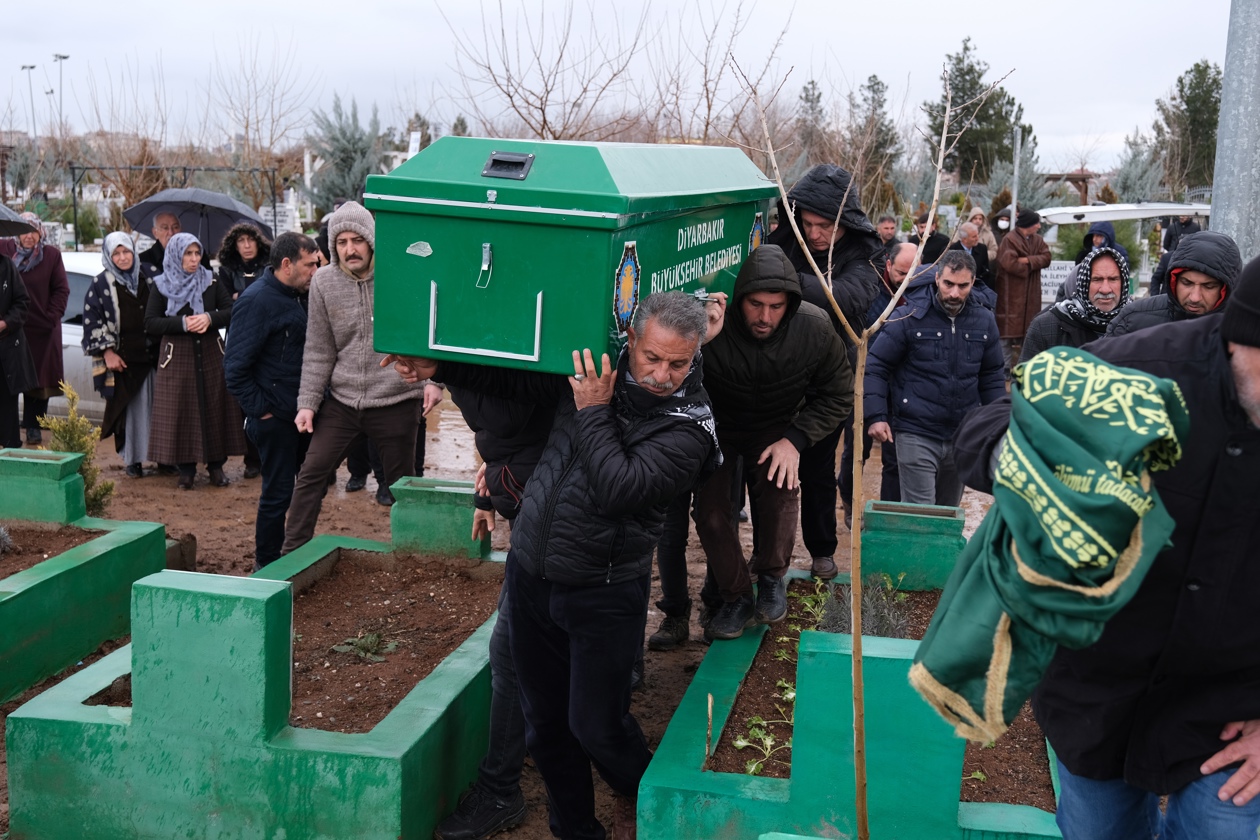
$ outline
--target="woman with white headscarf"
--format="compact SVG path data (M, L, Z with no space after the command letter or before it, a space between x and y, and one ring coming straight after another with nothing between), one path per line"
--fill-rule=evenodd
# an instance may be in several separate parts
M210 270L202 265L202 245L194 235L180 232L169 239L164 254L163 273L155 278L146 309L146 332L160 340L149 445L149 460L179 466L179 489L192 490L197 463L206 463L211 485L226 486L229 482L222 468L227 456L245 454L245 444L240 409L226 388L223 372L223 344L218 332L230 323L232 302L231 290L215 280Z
M116 449L122 456L128 477L138 478L143 475L142 462L147 456L153 395L156 343L145 331L146 307L150 293L150 282L142 271L131 235L114 231L106 237L102 251L103 271L95 277L85 296L82 346L85 353L92 357L93 386L106 400L101 437L114 436Z
M22 218L32 224L37 230L12 239L0 239L0 254L11 258L16 265L29 297L29 308L24 328L26 338L37 373L37 384L33 389L24 391L22 424L26 430L27 444L37 444L43 442L38 417L46 414L49 398L60 395L60 382L64 378L61 327L69 297L69 286L60 250L47 242L42 223L37 215L28 212L22 214Z

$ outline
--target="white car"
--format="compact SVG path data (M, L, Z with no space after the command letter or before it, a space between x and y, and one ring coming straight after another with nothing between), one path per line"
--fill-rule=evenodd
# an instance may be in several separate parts
M92 383L91 358L81 349L84 300L91 282L103 269L100 253L64 251L62 255L70 291L62 326L62 344L64 376L80 397L79 411L98 425L103 421L105 401L94 389ZM65 398L57 397L50 401L49 414L63 417L67 410Z

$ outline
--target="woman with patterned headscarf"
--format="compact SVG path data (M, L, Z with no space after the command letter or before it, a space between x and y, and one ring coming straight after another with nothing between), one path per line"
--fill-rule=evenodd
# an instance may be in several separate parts
M121 454L129 477L138 478L143 475L142 462L147 456L153 394L156 342L145 332L145 311L150 292L150 282L142 271L131 236L123 232L113 232L106 237L102 251L103 271L95 277L85 296L82 346L85 353L92 357L93 386L106 400L101 437L114 436L116 449Z
M22 218L34 226L36 231L11 239L0 240L0 253L13 259L24 283L29 299L29 307L24 329L28 345L35 364L38 382L35 388L25 392L22 424L27 431L27 442L35 445L43 441L37 417L47 413L49 398L60 395L60 382L64 377L61 326L69 298L69 285L59 249L45 241L45 233L39 217L30 212L22 214Z
M202 265L202 243L190 233L172 235L165 249L162 274L156 277L146 305L146 331L159 340L154 400L149 442L149 460L178 465L180 489L192 490L197 463L206 463L211 484L224 487L229 483L222 468L227 456L244 454L245 442L238 405L226 389L223 371L223 345L218 331L229 326L232 302L231 291L214 279L210 270Z

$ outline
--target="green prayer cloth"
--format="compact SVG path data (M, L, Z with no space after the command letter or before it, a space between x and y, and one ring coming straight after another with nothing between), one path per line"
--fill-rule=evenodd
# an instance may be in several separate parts
M1189 423L1183 396L1173 381L1110 365L1079 349L1056 346L1015 368L1010 426L1002 442L994 484L994 504L960 556L911 668L910 681L963 737L988 743L1003 734L1046 670L1058 644L1080 649L1098 641L1106 621L1132 598L1156 555L1166 546L1175 525L1151 483L1150 471L1170 468L1180 458Z

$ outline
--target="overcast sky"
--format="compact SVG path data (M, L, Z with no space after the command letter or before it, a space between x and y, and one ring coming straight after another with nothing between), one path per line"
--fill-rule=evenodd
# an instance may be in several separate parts
M746 68L763 63L786 27L777 55L780 74L792 69L786 89L793 98L807 80L818 79L830 101L876 73L889 87L894 119L910 120L920 102L940 96L939 72L946 53L955 52L968 35L994 78L1013 70L1005 86L1022 104L1037 134L1042 169L1055 171L1087 164L1102 171L1114 165L1127 133L1151 128L1155 99L1167 95L1177 76L1204 57L1224 67L1230 0L1063 0L1047 3L809 0L769 3L745 3L753 18L737 40L736 56ZM469 109L457 80L455 38L480 39L482 15L479 3L426 0L364 0L354 3L319 0L283 4L229 0L179 4L133 0L108 13L99 2L61 0L54 13L33 15L22 21L11 14L0 32L0 51L10 66L0 67L0 127L22 130L29 126L29 74L39 125L46 126L57 108L58 69L64 70L64 116L77 130L88 126L89 86L118 74L125 61L138 70L145 92L160 60L167 98L194 109L203 102L215 56L233 67L242 41L251 37L266 56L292 49L301 77L310 84L312 108L327 108L335 92L358 101L362 112L379 105L383 124L398 124L415 108L434 114L440 124ZM647 37L704 40L697 5L709 19L717 12L730 20L736 3L627 0L574 3L574 38L587 38L592 13L604 38L614 37L614 14L630 25L647 9ZM512 27L565 11L564 3L504 0L504 16ZM486 13L498 18L497 4L485 3ZM53 53L71 56L59 69ZM21 72L21 64L37 65L31 74Z

